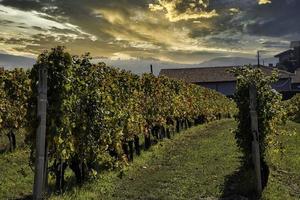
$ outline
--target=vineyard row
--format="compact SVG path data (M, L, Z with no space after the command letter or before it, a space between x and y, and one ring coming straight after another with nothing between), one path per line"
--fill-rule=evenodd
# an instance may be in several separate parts
M56 186L62 189L64 182L64 172L67 167L71 168L77 179L78 183L82 183L86 178L97 173L101 168L120 168L133 158L133 148L138 155L140 151L140 140L144 139L144 145L147 150L151 144L150 136L157 139L165 137L170 138L173 133L177 131L183 126L188 127L194 124L206 122L226 117L231 117L237 112L235 103L221 94L206 88L161 76L157 77L150 74L136 75L130 72L107 66L103 63L93 64L88 54L81 56L71 56L61 46L41 54L32 69L27 71L20 69L0 71L0 129L8 130L12 148L14 148L14 130L24 127L27 129L26 142L31 148L31 161L34 161L36 130L38 123L37 117L38 71L41 66L46 66L48 71L48 83L47 124L46 128L47 140L48 171L56 177Z

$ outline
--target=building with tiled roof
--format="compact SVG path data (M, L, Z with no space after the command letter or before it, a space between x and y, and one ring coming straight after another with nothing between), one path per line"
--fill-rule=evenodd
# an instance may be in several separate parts
M166 69L161 69L160 75L166 76L170 78L182 80L191 83L203 86L217 91L222 93L227 96L233 96L235 91L236 85L236 77L228 71L235 67L226 67L210 67L188 68ZM295 78L295 74L283 70L279 70L279 81L273 84L273 88L282 93L287 97L291 95L292 89L292 81L299 82L300 83L300 70L298 76ZM271 75L273 70L276 68L261 66L262 71L266 73L266 75ZM299 85L299 91L300 89L300 84Z

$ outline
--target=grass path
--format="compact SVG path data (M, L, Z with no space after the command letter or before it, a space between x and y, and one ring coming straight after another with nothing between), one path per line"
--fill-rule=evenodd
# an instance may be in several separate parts
M235 144L233 135L230 130L235 126L235 122L228 120L220 121L192 128L184 133L181 133L172 140L166 140L151 148L151 150L142 154L142 156L135 160L133 164L128 167L122 179L116 177L110 173L103 175L102 179L93 182L85 186L79 190L75 189L63 197L65 199L145 199L164 199L168 200L185 199L197 199L211 197L220 197L223 192L224 177L233 173L239 166L239 158L240 154Z
M163 143L159 151L155 152L145 164L145 168L138 168L138 170L130 171L123 181L119 183L115 189L114 194L115 199L168 199L172 200L177 199L198 199L202 197L218 197L222 195L222 186L225 176L231 174L239 165L238 158L239 154L233 142L233 136L229 131L235 124L231 121L221 121L223 122L214 123L198 128L193 128L183 135L179 136L171 143Z

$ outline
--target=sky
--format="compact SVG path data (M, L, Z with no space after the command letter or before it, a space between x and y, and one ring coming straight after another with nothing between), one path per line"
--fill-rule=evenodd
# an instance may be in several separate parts
M44 50L59 45L64 45L73 54L82 54L89 51L94 58L117 59L125 60L129 59L154 60L190 64L200 63L212 59L220 57L239 57L254 58L257 50L261 50L263 56L270 57L288 48L290 41L300 40L300 0L0 0L0 53L34 57Z

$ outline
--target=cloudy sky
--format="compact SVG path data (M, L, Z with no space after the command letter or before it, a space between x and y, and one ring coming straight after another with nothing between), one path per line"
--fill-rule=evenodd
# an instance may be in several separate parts
M300 40L300 0L0 0L0 53L28 56L34 57L43 50L48 49L56 45L65 45L69 51L75 54L81 54L85 52L91 52L94 57L103 57L111 59L149 59L182 63L198 63L218 57L254 57L257 50L264 50L264 56L269 57L289 47L289 40Z

